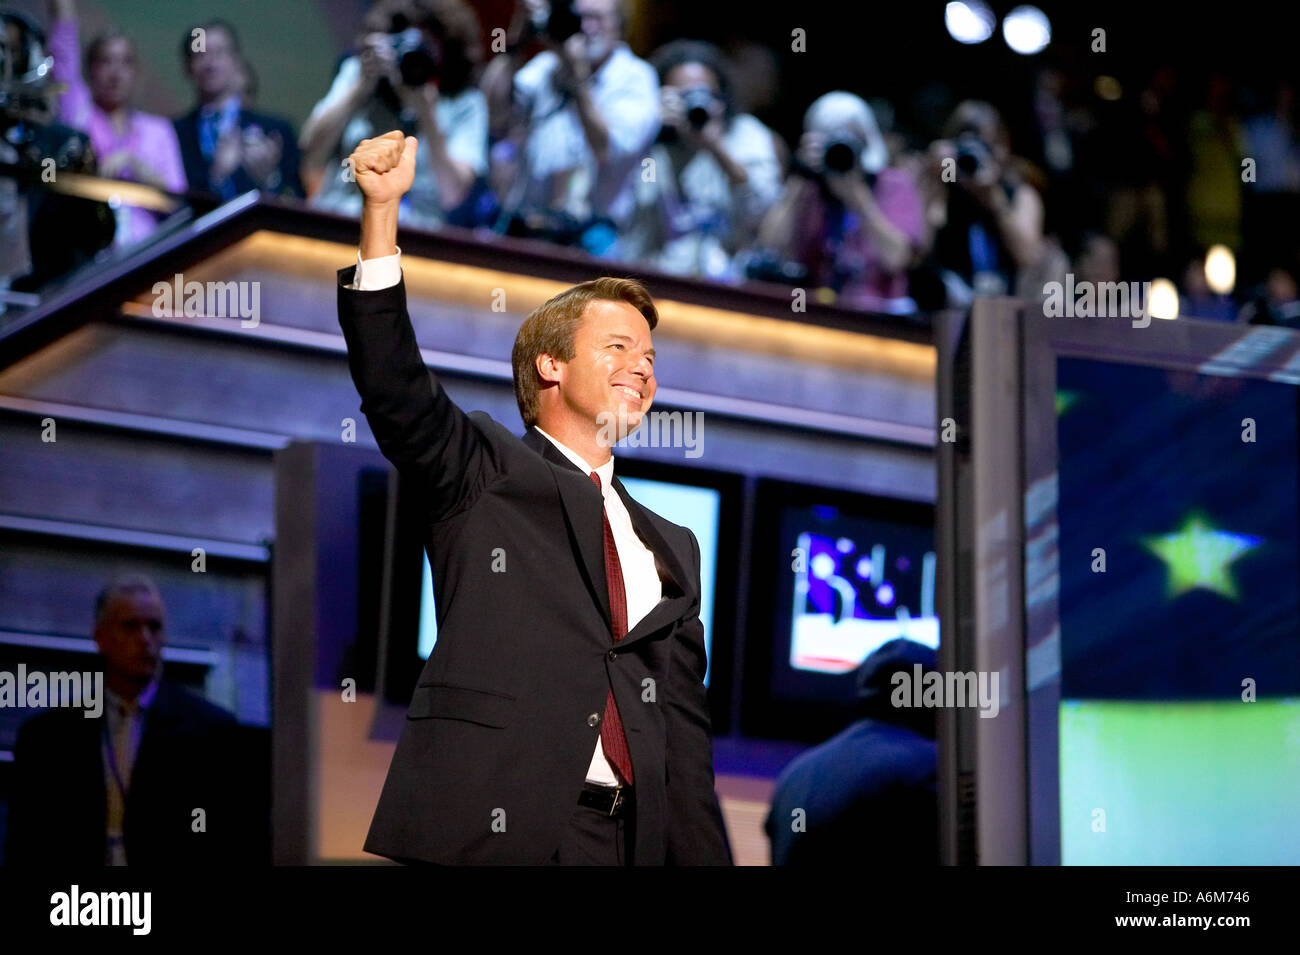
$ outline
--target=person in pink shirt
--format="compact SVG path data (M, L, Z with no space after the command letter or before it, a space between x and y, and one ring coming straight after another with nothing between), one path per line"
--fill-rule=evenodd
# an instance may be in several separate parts
M149 185L175 194L186 191L186 179L174 127L169 119L135 110L130 104L138 75L135 44L124 34L112 30L95 38L87 47L85 59L88 84L83 80L80 66L79 31L74 0L51 0L52 25L48 47L54 58L54 80L68 85L59 102L61 119L67 125L87 133L97 157L100 176ZM145 209L122 205L117 211L117 232L113 244L119 248L141 241L155 230L160 214Z
M759 245L803 267L808 283L839 304L868 311L910 314L918 309L908 290L908 270L916 259L924 234L923 203L915 182L906 170L889 165L888 149L869 104L856 95L837 90L819 97L809 108L804 118L804 132L782 197L765 218L759 231Z

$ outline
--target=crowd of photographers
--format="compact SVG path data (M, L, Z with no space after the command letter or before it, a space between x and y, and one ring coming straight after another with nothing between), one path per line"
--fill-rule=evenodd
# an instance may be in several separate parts
M173 122L132 109L138 54L129 37L111 32L94 38L81 53L74 0L52 0L49 37L24 18L6 15L6 70L15 78L45 62L63 87L57 111L28 152L47 156L61 128L78 168L179 193L229 199L252 188L304 199L315 208L356 215L361 201L345 160L359 141L397 127L420 139L416 182L400 208L403 225L427 230L449 225L579 247L595 257L726 282L760 280L813 289L819 299L866 310L907 314L967 304L975 294L1036 295L1070 270L1097 283L1149 276L1169 246L1174 210L1183 204L1161 177L1159 149L1159 83L1146 92L1157 104L1137 141L1150 146L1150 174L1117 173L1100 197L1081 187L1080 122L1062 106L1059 75L1045 70L1033 95L1042 149L1032 162L1013 155L1007 127L994 105L970 99L952 109L939 140L917 149L858 94L832 90L809 104L794 148L741 106L729 61L713 44L678 39L641 60L627 47L621 0L520 0L506 34L487 45L479 21L465 0L374 0L355 45L295 137L288 122L253 110L258 81L229 23L202 23L182 38L181 55L197 101L192 111ZM1240 252L1239 130L1212 99L1184 134L1192 163L1177 188L1187 188L1188 232ZM1269 272L1249 319L1291 323L1296 295L1291 262ZM1232 320L1242 313L1207 292L1201 277L1203 246L1173 274L1191 306ZM123 247L148 235L161 214L125 205L114 211L114 243ZM1300 167L1300 151L1289 125L1260 127L1272 169ZM1090 230L1087 204L1099 204L1108 214ZM21 261L0 262L0 274L21 275ZM36 269L20 281L34 288L47 270ZM10 188L11 208L24 201Z

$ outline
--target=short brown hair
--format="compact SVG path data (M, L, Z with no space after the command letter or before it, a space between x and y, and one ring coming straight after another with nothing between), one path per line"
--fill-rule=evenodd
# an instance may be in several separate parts
M521 325L512 352L513 377L517 403L525 426L530 428L536 424L539 410L539 380L534 359L540 354L546 353L561 361L571 361L574 356L574 340L588 304L597 300L620 301L630 303L645 317L652 331L657 325L658 313L650 294L640 282L629 278L601 277L574 286L556 295L534 310Z
M153 580L147 576L139 574L127 574L112 579L101 589L96 598L94 612L94 618L96 626L102 621L111 603L119 596L126 596L137 592L151 595L162 604L162 596Z

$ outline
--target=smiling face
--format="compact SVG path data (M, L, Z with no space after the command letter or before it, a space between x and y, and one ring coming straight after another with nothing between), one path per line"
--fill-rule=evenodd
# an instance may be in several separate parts
M604 428L617 442L637 428L652 405L657 386L654 374L654 353L649 322L637 308L625 301L593 300L585 306L582 322L574 336L573 358L565 363L545 354L537 356L537 368L543 384L538 425L557 437L575 432L596 435Z

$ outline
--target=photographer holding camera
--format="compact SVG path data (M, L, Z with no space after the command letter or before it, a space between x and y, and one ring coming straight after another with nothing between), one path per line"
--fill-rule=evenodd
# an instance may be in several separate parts
M416 179L399 208L399 221L406 226L433 230L445 224L472 225L475 187L487 173L487 105L483 95L472 83L474 69L481 55L478 18L462 0L379 0L367 14L357 54L343 60L329 92L315 107L302 129L300 144L308 167L321 173L320 186L310 201L314 207L359 216L363 200L345 160L361 141L395 128L419 139Z
M911 313L916 307L908 297L907 272L924 237L921 198L910 174L888 166L888 151L869 104L856 95L840 91L824 94L808 108L795 162L781 199L761 224L759 246L776 264L756 258L748 273L755 278L777 277L793 284L805 283L832 291L840 304L876 311Z
M733 261L736 251L748 244L763 216L781 195L781 164L773 132L752 115L734 113L731 85L722 52L711 44L680 39L661 48L651 57L660 81L662 128L650 154L655 175L639 177L636 183L636 213L619 243L622 258L643 262L671 273L725 279L738 277Z
M1011 156L1009 134L997 110L987 102L968 100L959 104L945 126L945 138L932 144L929 157L930 169L925 181L930 190L927 207L929 265L937 271L946 289L946 302L933 305L967 306L973 295L1035 294L1032 287L1048 248L1043 231L1044 206L1039 192L1026 179L1025 164Z
M622 40L626 14L621 0L525 0L529 16L516 46L501 55L490 71L494 99L500 101L506 88L511 91L510 123L514 130L494 149L495 181L512 184L502 198L498 231L578 245L595 255L614 253L617 236L633 213L635 179L660 122L658 83L653 66L635 56ZM543 48L524 63L524 56L536 44Z

